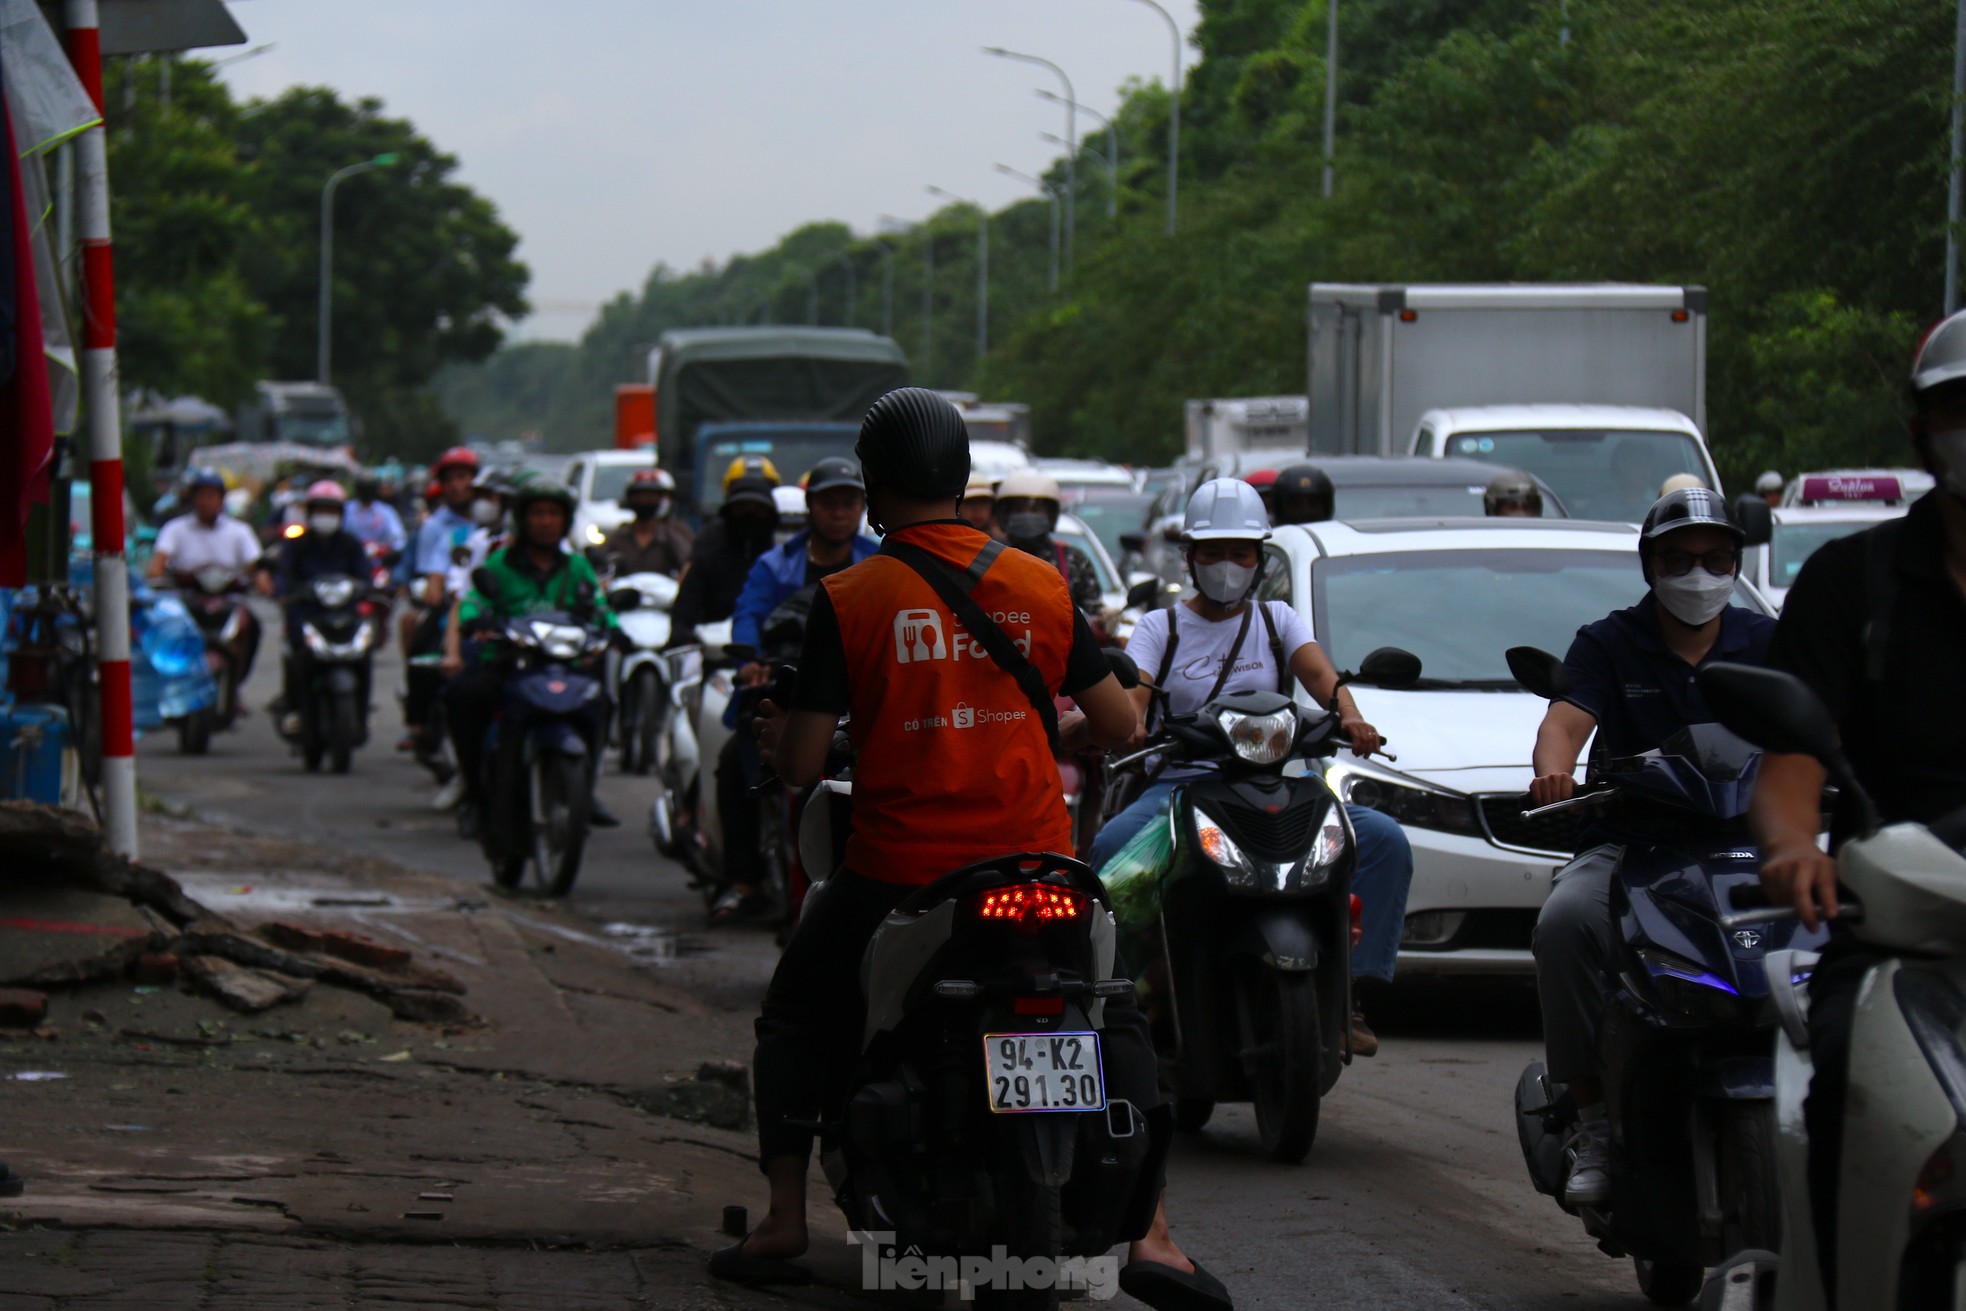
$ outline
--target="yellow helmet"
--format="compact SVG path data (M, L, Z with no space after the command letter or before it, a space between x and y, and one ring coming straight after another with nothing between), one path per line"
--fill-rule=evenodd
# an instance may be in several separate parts
M761 456L740 456L732 460L723 477L723 489L727 497L733 481L743 476L760 476L766 478L775 488L782 481L774 465L768 458Z

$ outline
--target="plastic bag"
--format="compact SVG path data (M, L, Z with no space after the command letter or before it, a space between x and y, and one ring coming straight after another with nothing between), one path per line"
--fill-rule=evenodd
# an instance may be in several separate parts
M1117 924L1123 934L1140 931L1151 925L1158 916L1161 877L1171 857L1172 831L1167 810L1163 809L1115 854L1099 872L1111 900Z

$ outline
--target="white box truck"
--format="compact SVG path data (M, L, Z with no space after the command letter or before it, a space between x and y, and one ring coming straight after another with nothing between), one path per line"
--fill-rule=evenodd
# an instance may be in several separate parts
M1706 293L1703 287L1584 284L1419 285L1311 284L1309 291L1309 441L1314 452L1467 457L1531 471L1556 490L1572 517L1627 520L1641 516L1668 477L1689 472L1718 490L1718 479L1704 442Z
M1309 402L1305 396L1285 396L1207 399L1191 399L1186 402L1186 452L1192 458L1219 460L1245 451L1283 449L1306 451L1309 446Z

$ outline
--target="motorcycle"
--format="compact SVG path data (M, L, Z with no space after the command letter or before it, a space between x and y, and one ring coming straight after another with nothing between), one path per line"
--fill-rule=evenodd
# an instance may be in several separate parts
M555 898L567 895L577 879L590 826L591 763L602 742L588 740L579 721L605 693L593 667L610 643L607 633L581 616L558 612L510 618L486 638L497 646L502 672L498 710L491 726L484 755L486 811L480 842L499 887L517 888L529 863L542 890Z
M867 948L863 974L868 1014L850 1091L839 1119L821 1126L821 1163L849 1225L867 1241L934 1257L998 1253L1069 1270L1062 1257L1094 1257L1145 1231L1157 1201L1147 1117L1137 1106L1108 1092L1102 1043L1105 999L1131 990L1130 981L1112 976L1115 928L1103 888L1087 866L1057 854L1023 853L964 867L915 892L888 917ZM974 1287L976 1305L1056 1307L1055 1288Z
M1159 859L1134 859L1130 843L1101 872L1119 915L1122 955L1132 969L1176 1104L1176 1126L1192 1132L1205 1126L1218 1102L1253 1102L1262 1148L1273 1160L1296 1164L1309 1153L1317 1132L1321 1103L1350 1059L1350 951L1357 908L1349 887L1356 857L1350 820L1318 770L1286 777L1291 761L1331 754L1345 744L1336 714L1300 705L1276 691L1251 691L1221 695L1194 714L1168 716L1163 737L1139 752L1112 762L1116 771L1156 755L1216 766L1216 775L1181 782L1170 797L1168 849ZM1407 652L1382 647L1342 680L1402 688L1419 679L1420 661Z
M334 774L348 773L354 749L367 741L373 658L384 625L369 587L361 580L340 573L311 578L291 603L307 607L301 626L302 645L287 656L298 664L291 684L297 704L289 708L297 723L291 732L284 724L279 731L299 750L305 770L317 772L325 761Z
M1899 1311L1966 1310L1966 1136L1966 815L1962 808L1927 826L1908 822L1884 825L1841 751L1834 721L1812 691L1786 673L1718 665L1701 672L1702 688L1723 722L1770 751L1814 756L1865 818L1860 832L1837 851L1839 884L1849 895L1837 914L1859 944L1881 955L1855 991L1837 1198L1836 1306ZM1779 1026L1773 1081L1779 1122L1772 1147L1780 1201L1781 1249L1741 1251L1708 1278L1701 1305L1728 1311L1819 1311L1827 1305L1808 1172L1809 1140L1803 1109L1813 1076L1806 984L1819 954L1793 949L1769 955L1770 995ZM1734 905L1762 903L1726 920L1732 932L1763 932L1794 922L1792 907L1768 907L1757 889L1743 889Z
M617 579L608 594L610 606L616 612L627 650L609 661L608 683L616 708L616 732L624 772L645 776L661 770L662 754L668 740L667 722L674 705L670 690L671 663L662 650L670 637L669 609L679 590L675 580L659 573L643 572Z
M247 582L239 573L220 565L208 565L193 571L176 571L171 577L180 599L204 638L204 662L216 689L215 699L177 720L179 748L184 755L203 755L209 750L212 733L230 728L239 716L239 686L246 676L243 642L253 621L245 596Z
M1724 727L1711 723L1686 726L1652 752L1594 763L1590 782L1573 798L1522 812L1525 819L1571 809L1600 809L1609 828L1628 835L1610 889L1620 947L1604 981L1608 1001L1598 1036L1597 1066L1613 1135L1612 1198L1608 1206L1573 1208L1562 1200L1567 1168L1564 1143L1576 1124L1576 1108L1567 1088L1549 1078L1540 1060L1523 1069L1514 1098L1520 1147L1533 1185L1580 1219L1608 1256L1632 1256L1640 1290L1657 1305L1683 1305L1700 1293L1704 1272L1742 1249L1774 1247L1782 1231L1772 1171L1776 1141L1773 981L1784 952L1819 945L1825 938L1794 923L1748 928L1728 925L1725 909L1734 890L1758 886L1758 856L1745 818L1761 752ZM1568 691L1568 678L1559 658L1526 646L1508 652L1510 672L1531 692L1550 698Z

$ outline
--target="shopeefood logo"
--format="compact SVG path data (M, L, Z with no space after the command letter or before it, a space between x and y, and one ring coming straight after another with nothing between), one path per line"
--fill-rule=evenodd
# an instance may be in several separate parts
M893 621L895 662L901 664L968 658L974 660L989 659L987 649L941 612L928 608L913 608L897 611ZM1014 646L1029 659L1032 650L1031 613L1023 611L1000 611L990 613L989 618L1011 635ZM1011 625L1022 625L1020 637Z
M865 1291L955 1291L963 1303L974 1301L978 1289L1076 1291L1095 1301L1108 1301L1118 1293L1119 1258L1112 1254L1090 1257L1011 1257L1003 1245L996 1245L988 1255L926 1256L913 1246L903 1252L894 1252L895 1235L889 1231L852 1234L849 1239L862 1247L862 1286Z

